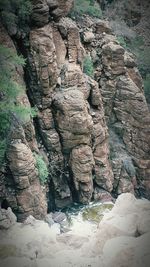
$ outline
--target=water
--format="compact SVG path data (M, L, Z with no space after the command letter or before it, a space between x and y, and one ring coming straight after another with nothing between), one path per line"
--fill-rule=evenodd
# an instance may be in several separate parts
M74 203L73 205L63 210L65 213L67 217L67 226L70 230L76 234L81 234L84 236L85 236L88 234L89 237L89 234L92 230L92 232L96 230L99 223L103 217L105 213L109 212L112 208L115 205L111 202L102 203L100 202L92 202L87 205L82 205Z

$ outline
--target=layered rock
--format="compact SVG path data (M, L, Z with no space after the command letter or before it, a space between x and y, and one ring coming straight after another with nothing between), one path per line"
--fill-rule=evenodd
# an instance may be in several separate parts
M95 65L95 78L98 82L102 97L105 111L105 115L109 129L110 137L110 156L112 164L115 181L114 184L114 189L118 191L118 193L130 191L133 192L139 185L143 191L143 186L148 189L147 196L149 196L149 135L150 127L149 112L143 91L143 85L141 77L137 68L134 56L130 53L126 52L123 47L121 47L114 35L113 35L107 22L96 22L86 17L80 24L83 36L88 30L95 35L95 39L87 44L85 43L85 48L91 56Z
M65 215L59 211L52 214L48 214L46 218L46 222L37 220L33 216L29 216L24 223L12 223L7 230L0 229L0 264L5 267L16 266L33 266L33 261L36 261L37 266L43 266L48 267L49 265L56 266L69 267L72 265L76 267L86 266L90 265L94 267L100 266L103 267L120 267L123 265L127 267L131 266L142 267L149 267L150 253L149 247L150 243L150 202L145 199L137 199L131 194L126 193L118 197L115 204L93 205L84 207L80 212L72 215L72 223L67 232L60 231L60 225L62 226L66 219ZM97 214L97 223L90 220ZM110 205L113 206L109 212L107 207ZM11 214L11 218L15 217L13 213L9 211ZM86 219L86 215L90 215ZM2 211L6 214L6 211ZM0 221L1 224L1 216Z
M14 209L17 214L19 221L24 219L31 214L38 218L41 218L46 215L47 211L47 205L44 194L42 191L38 177L38 173L36 167L35 168L36 163L32 153L29 147L25 144L20 141L22 140L16 140L16 142L13 140L9 147L8 151L7 156L9 162L9 166L13 179L15 191L15 195L17 204L16 210L14 207Z
M102 52L103 72L107 79L103 78L100 80L101 90L104 101L104 107L106 107L106 116L108 116L108 122L110 126L118 135L122 140L125 146L127 153L131 159L130 161L139 162L139 166L137 162L135 165L138 169L136 175L137 180L146 180L142 182L143 186L145 184L149 192L149 187L147 181L149 178L149 148L149 135L150 127L149 112L148 108L143 91L142 79L137 69L132 56L124 52L124 49L118 45L111 42L108 43L103 45L102 48ZM121 166L121 172L127 171L126 177L129 175L130 178L135 180L134 178L135 174L132 170L133 168L129 166ZM147 167L142 169L139 158L143 161L144 160ZM108 92L107 84L111 84L112 93ZM126 167L132 171L126 170ZM119 175L123 178L123 174ZM126 160L125 156L123 161ZM119 59L116 61L117 57Z
M9 144L6 155L7 161L7 168L2 168L1 173L2 182L0 186L0 191L1 193L0 198L1 206L5 208L11 207L16 214L19 220L23 220L30 214L31 214L38 218L42 218L46 215L47 211L47 205L46 201L45 194L41 188L37 169L35 160L33 156L32 151L39 153L37 142L35 138L35 130L33 124L33 119L28 115L23 124L16 117L12 118L11 130L9 134ZM3 45L12 49L13 52L16 53L15 47L12 41L8 35L5 29L1 26L1 30L2 34L0 40ZM21 66L16 67L12 66L14 73L14 78L17 83L25 88L25 84L23 78L23 70ZM30 109L30 104L27 96L24 90L24 92L18 96L16 101L26 108L26 107Z
M73 5L73 0L33 0L33 6L31 19L33 24L38 27L41 27L45 25L50 21L53 19L57 20L61 18L62 17L66 16L69 12Z
M5 173L2 173L2 181L0 186L1 200L6 199L11 207L23 218L30 214L40 218L46 213L46 203L44 199L47 193L49 206L56 206L60 208L69 204L74 200L83 203L87 203L92 199L102 199L102 195L109 197L111 192L119 194L125 192L135 193L139 188L143 191L147 188L147 197L150 189L149 174L150 166L149 155L149 134L150 128L149 113L143 90L143 83L132 54L127 52L121 47L107 22L105 21L85 16L77 22L64 16L68 13L72 6L72 0L65 1L33 0L33 10L31 18L32 28L28 37L19 41L22 45L22 50L27 57L26 72L26 78L29 100L26 93L18 98L18 102L30 107L30 101L38 110L35 122L36 128L36 135L32 119L28 117L28 121L23 127L17 124L12 132L10 146L7 154L8 166L8 176L5 183ZM32 151L42 155L49 170L49 178L43 193L40 185ZM89 55L94 65L94 74L92 78L83 73L84 58ZM4 30L1 38L6 46L16 48ZM23 77L23 69L16 70L16 78L19 83L24 84Z
M96 185L104 187L107 191L112 191L113 187L113 175L108 158L109 156L107 127L105 122L101 96L97 82L82 73L83 62L85 51L80 40L79 30L75 22L68 18L61 18L57 24L51 23L41 28L32 30L30 34L30 51L28 51L30 68L33 70L29 73L30 83L30 96L36 104L39 110L38 120L39 126L39 131L45 147L49 154L50 168L50 173L52 168L51 164L58 166L58 171L52 178L56 194L62 203L63 198L59 192L64 188L63 193L64 199L69 197L68 193L71 190L74 199L75 195L81 203L89 202L92 197L93 189L93 178L95 177ZM76 161L75 156L79 153L86 158L88 153L87 162L80 159ZM86 176L84 171L88 163L89 165ZM58 156L62 164L58 165ZM79 169L79 175L77 175L75 169ZM81 161L83 161L83 171L81 168ZM56 161L52 159L55 153ZM57 205L60 205L59 201L57 198ZM83 179L83 174L87 177ZM44 71L44 77L41 76ZM43 67L41 62L44 62Z

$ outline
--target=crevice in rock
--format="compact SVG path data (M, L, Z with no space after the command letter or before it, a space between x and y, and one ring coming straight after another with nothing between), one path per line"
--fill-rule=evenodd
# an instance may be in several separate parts
M8 207L10 207L8 201L5 199L3 199L1 203L1 207L2 209L6 209L7 211Z

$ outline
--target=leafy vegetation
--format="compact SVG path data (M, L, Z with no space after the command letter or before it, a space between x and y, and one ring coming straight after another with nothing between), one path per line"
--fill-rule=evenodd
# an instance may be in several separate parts
M100 7L98 3L95 2L97 1L91 0L82 0L84 1L79 0L75 0L74 2L74 6L72 11L71 12L71 17L74 17L79 16L85 14L87 14L94 17L101 18L102 16L102 12Z
M124 37L122 36L118 36L117 39L120 45L124 47L126 50L127 48L127 44Z
M144 87L146 98L148 103L150 103L150 74L149 72L146 76L146 78L144 80Z
M29 22L32 9L32 4L30 0L0 0L0 9L2 20L2 21L7 29L9 30L9 27L16 27L16 26L22 29L24 29L28 23Z
M89 76L92 77L94 76L94 69L92 60L90 56L86 56L83 62L83 72Z
M47 181L48 177L49 174L48 169L45 162L44 163L43 157L35 153L32 155L34 155L36 162L36 168L37 166L40 182L43 186Z
M18 121L18 122L22 124L28 121L32 115L33 111L30 107L25 107L18 104L16 100L18 96L22 94L23 93L25 89L21 86L13 79L15 68L20 65L23 66L25 65L25 61L22 56L18 56L13 50L2 45L0 45L0 63L1 61L0 68L0 167L3 161L8 142L8 134L12 124L13 126L14 119Z

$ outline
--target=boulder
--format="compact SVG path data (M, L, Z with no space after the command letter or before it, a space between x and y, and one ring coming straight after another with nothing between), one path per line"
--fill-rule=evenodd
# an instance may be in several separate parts
M83 35L83 39L85 43L91 43L95 38L95 36L93 32L89 31L85 31Z
M0 209L0 229L7 229L9 228L16 223L17 219L17 218L13 212L12 211L10 207L9 206L7 210L3 209Z

